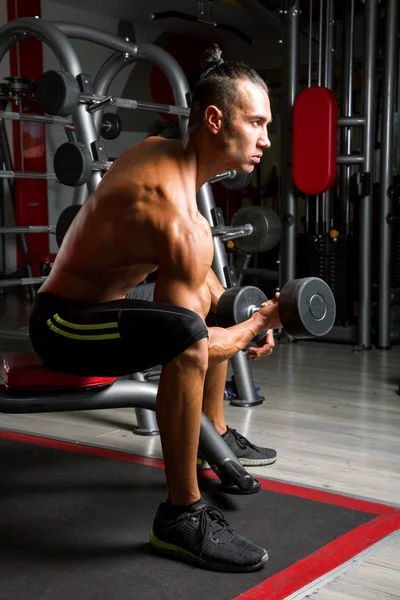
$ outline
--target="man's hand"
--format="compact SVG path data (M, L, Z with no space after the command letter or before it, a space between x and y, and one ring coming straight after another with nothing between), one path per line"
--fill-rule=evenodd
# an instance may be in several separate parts
M281 329L282 325L280 320L278 303L280 294L276 292L274 299L264 302L260 307L259 313L264 319L267 329Z
M269 356L272 352L275 346L275 342L272 328L268 332L264 339L258 344L260 345L249 346L248 350L249 358L253 360L258 360L265 356Z

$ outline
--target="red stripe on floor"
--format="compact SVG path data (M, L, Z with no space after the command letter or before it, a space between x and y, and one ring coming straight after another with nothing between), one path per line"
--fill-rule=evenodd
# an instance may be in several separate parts
M262 489L295 496L379 515L365 524L337 538L330 543L286 569L268 578L260 584L238 596L235 600L282 600L341 566L392 533L400 529L400 510L394 507L372 502L349 498L341 495L263 479L259 479ZM144 457L124 452L16 432L0 430L0 439L2 439L76 453L133 463L158 468L164 468L163 460ZM210 477L217 478L214 472L209 472ZM268 563L265 569L267 575Z
M267 579L234 599L235 600L282 600L351 560L370 547L392 533L400 529L400 510L396 513L378 516L367 523L339 537L330 543L286 569ZM268 562L264 570L268 571Z

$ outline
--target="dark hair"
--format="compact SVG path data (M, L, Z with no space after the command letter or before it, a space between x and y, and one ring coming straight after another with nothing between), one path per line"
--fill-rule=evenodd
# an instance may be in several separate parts
M225 61L221 58L222 50L216 42L206 49L202 58L202 65L205 70L193 89L191 109L188 128L191 134L200 127L203 120L205 110L209 105L214 104L220 108L226 117L225 126L229 126L231 118L237 98L239 80L247 80L256 85L260 85L268 93L267 85L260 75L252 68L240 61Z

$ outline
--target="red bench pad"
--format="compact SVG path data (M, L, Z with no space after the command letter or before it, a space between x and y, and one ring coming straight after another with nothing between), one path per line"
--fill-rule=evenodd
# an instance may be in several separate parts
M39 361L34 354L27 353L23 354L15 354L8 356L3 359L3 378L5 386L11 390L25 391L34 390L48 391L55 390L81 389L109 385L115 382L118 377L91 377L81 376L60 372L54 371L43 366Z
M333 93L327 88L315 86L305 89L299 93L295 101L293 109L292 167L293 181L298 190L311 195L323 193L331 188L336 178L337 166L337 145L338 111L337 100Z

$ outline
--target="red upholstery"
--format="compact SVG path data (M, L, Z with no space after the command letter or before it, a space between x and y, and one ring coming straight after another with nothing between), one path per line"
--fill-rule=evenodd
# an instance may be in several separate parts
M3 359L3 377L5 386L11 390L25 391L34 390L40 390L44 391L57 390L79 389L108 385L112 384L116 381L117 377L93 377L79 376L50 370L44 367L38 360L35 355L26 353L27 354L16 354L8 356Z
M314 86L306 89L299 93L294 103L293 114L292 165L293 181L298 190L311 195L320 194L331 188L336 178L337 164L337 146L338 112L337 101L333 93L327 88Z

